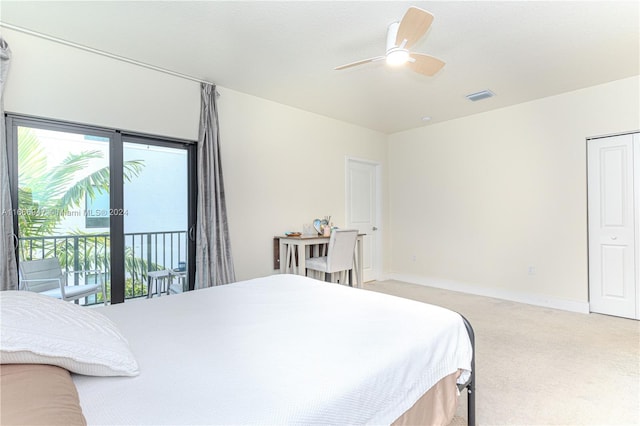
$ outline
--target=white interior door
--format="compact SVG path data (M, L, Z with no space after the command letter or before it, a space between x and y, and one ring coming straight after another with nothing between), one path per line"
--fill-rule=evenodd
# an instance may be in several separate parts
M634 158L640 157L634 151L640 151L640 138L636 135L623 135L591 140L588 143L588 200L589 222L589 285L590 311L630 318L638 318L638 289L636 268L640 267L637 233L639 217L636 197L639 189L634 187L634 166L636 174L640 174L640 164L635 164Z
M348 228L357 229L362 233L366 234L363 238L363 281L370 281L378 279L379 273L379 225L380 197L378 193L379 181L379 164L371 162L353 159L347 159L346 176L346 220Z

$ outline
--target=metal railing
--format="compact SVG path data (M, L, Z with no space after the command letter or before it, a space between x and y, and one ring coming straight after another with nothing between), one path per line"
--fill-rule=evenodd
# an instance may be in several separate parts
M158 232L124 233L125 249L125 299L148 296L147 276L148 272L179 268L181 262L186 262L187 252L187 231L162 231ZM24 261L54 257L58 257L63 271L101 270L107 289L107 295L110 294L111 275L110 256L110 234L98 234L94 235L67 235L36 237L19 237L19 260ZM81 285L79 274L74 274L74 282L68 285ZM101 303L101 298L94 297L86 304Z

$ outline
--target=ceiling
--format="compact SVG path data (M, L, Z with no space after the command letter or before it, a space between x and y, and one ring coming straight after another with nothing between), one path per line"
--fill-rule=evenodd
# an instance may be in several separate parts
M0 22L212 82L221 86L387 133L392 133L524 102L640 74L640 2L608 1L502 1L419 1L413 2L389 1L97 1L41 2L1 0ZM383 61L338 71L332 69L339 65L384 54L387 25L402 18L408 6L418 6L436 15L431 29L411 50L436 56L447 63L435 77L426 77L405 69L388 68ZM498 96L477 102L466 101L465 95L484 89L492 90Z

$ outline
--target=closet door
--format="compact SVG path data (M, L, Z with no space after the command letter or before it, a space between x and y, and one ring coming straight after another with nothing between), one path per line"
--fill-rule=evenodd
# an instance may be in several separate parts
M589 283L590 311L629 318L638 318L638 281L636 268L640 266L637 234L639 215L636 198L638 190L634 181L634 174L640 174L640 166L635 160L638 156L634 151L640 150L638 135L624 135L588 140L588 202L589 224Z

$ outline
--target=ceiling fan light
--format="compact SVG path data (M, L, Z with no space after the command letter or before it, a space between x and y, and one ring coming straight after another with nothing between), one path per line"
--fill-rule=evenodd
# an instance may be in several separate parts
M393 66L397 66L401 65L405 63L409 60L409 52L405 49L396 49L388 52L386 56L386 64Z

